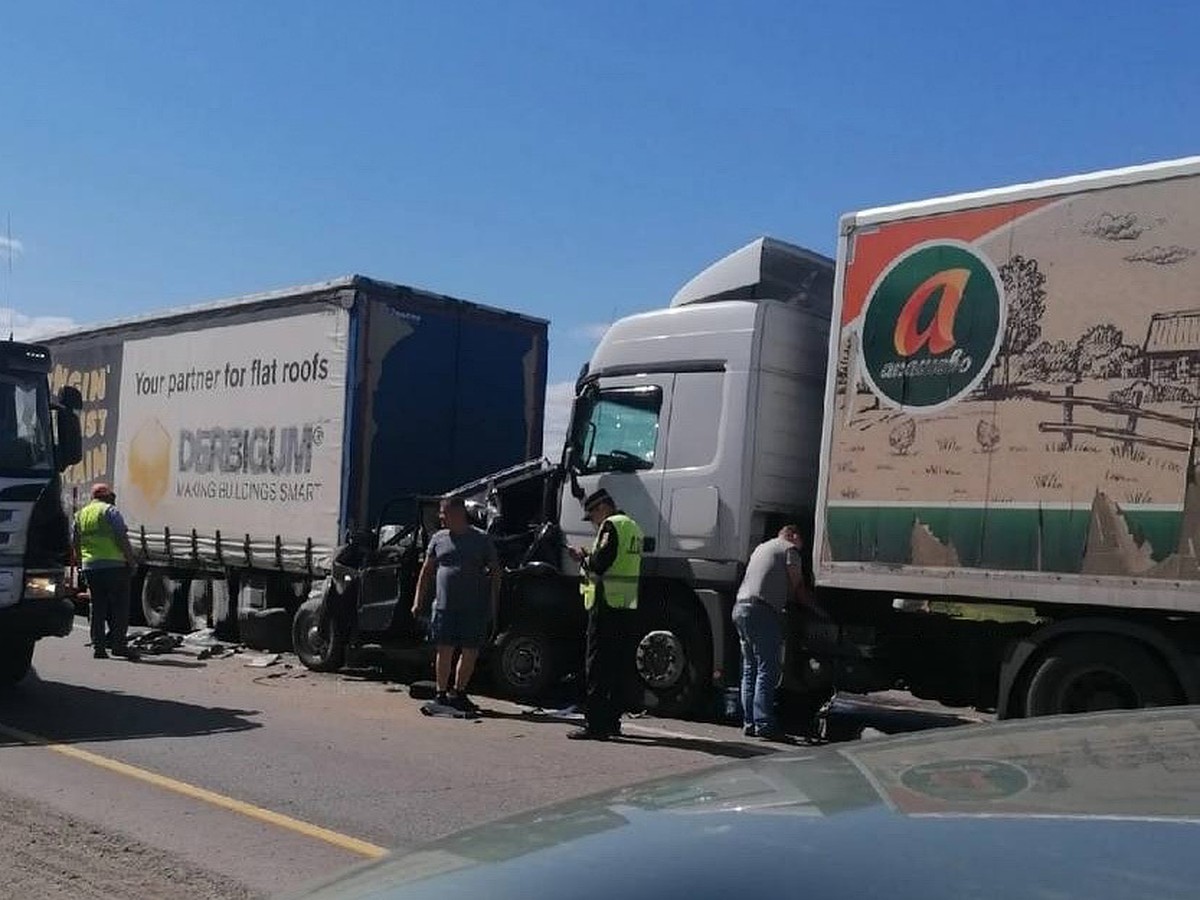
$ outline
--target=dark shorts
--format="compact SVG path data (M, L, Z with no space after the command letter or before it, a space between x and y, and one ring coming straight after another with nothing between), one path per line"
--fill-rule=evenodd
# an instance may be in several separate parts
M430 639L434 644L470 649L480 649L486 641L490 623L490 615L487 607L475 608L467 606L452 606L447 608L433 610L430 626Z

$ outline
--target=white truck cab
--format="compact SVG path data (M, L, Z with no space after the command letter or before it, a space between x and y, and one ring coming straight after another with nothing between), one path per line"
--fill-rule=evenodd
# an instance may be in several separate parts
M588 545L595 535L576 500L601 487L644 529L643 633L638 648L638 671L649 690L659 696L681 681L723 680L732 640L728 614L751 547L786 521L796 521L809 536L814 512L834 265L830 258L764 237L711 266L681 289L667 309L626 317L609 328L580 377L563 463L567 473L560 508L560 526L568 545ZM577 571L564 552L561 570L570 575Z

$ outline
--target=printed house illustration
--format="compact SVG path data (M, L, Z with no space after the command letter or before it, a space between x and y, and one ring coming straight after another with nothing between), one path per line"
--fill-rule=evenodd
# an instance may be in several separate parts
M1150 381L1155 384L1172 383L1189 387L1195 392L1200 388L1200 309L1153 314L1148 328L1144 351L1148 363Z

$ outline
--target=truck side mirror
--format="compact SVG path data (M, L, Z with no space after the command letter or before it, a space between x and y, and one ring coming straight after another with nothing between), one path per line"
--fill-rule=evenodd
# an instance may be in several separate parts
M83 400L81 392L78 388L71 386L63 386L58 393L56 404L75 413L81 412L83 405Z
M63 406L54 410L56 435L55 456L57 467L60 472L82 460L83 456L81 425L76 411Z

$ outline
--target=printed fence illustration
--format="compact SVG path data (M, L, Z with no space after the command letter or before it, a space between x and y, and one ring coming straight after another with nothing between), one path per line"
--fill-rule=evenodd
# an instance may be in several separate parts
M1061 406L1061 421L1040 421L1038 427L1041 432L1062 434L1067 447L1073 447L1075 435L1087 435L1120 443L1125 453L1132 453L1135 445L1158 448L1186 453L1190 450L1192 433L1195 423L1195 411L1191 418L1144 409L1137 405L1101 398L1075 395L1074 385L1068 385L1062 395L1033 392L1025 394L1028 399ZM1171 440L1167 438L1137 433L1139 423L1146 420L1164 423L1187 431L1187 440ZM1097 424L1076 421L1075 411L1077 407L1094 410L1098 413L1124 419L1124 425L1111 423Z

